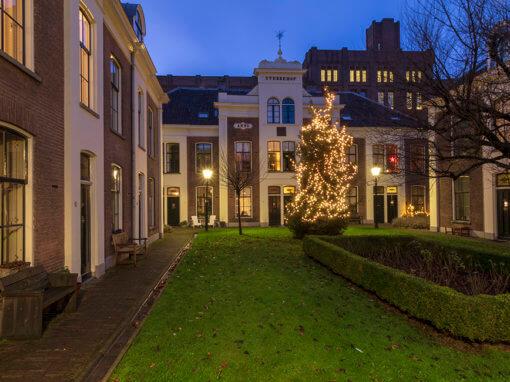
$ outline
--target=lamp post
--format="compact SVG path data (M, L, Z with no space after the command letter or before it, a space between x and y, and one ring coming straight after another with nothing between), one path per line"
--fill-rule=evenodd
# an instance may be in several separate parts
M208 169L204 169L203 172L203 176L206 181L205 198L205 231L208 231L208 182L212 175L212 170Z
M376 200L377 184L377 180L381 170L381 168L377 166L375 166L371 168L371 172L374 178L375 182L374 189L373 188L374 198L373 208L374 212L374 228L377 229L378 227L378 222L376 218Z

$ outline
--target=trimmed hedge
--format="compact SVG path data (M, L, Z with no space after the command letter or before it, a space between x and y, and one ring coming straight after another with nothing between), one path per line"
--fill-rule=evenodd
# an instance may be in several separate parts
M319 237L309 236L303 240L303 247L306 254L315 259L332 270L368 290L375 292L378 296L414 317L427 321L437 328L459 337L463 337L473 341L504 342L510 342L510 294L491 296L485 295L467 296L447 287L440 286L431 282L408 274L402 271L385 266L356 255ZM367 238L359 242L366 242ZM371 245L378 245L372 241Z

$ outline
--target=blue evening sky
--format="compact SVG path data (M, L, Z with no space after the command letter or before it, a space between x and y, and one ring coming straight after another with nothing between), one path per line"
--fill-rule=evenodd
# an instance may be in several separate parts
M127 0L142 4L147 24L147 34L145 41L159 74L190 75L232 75L249 76L262 59L275 59L278 45L275 35L276 30L285 30L285 35L282 44L283 57L289 60L298 60L302 62L309 47L316 46L320 49L340 49L345 46L351 49L365 49L365 30L373 20L380 21L384 17L400 20L403 28L402 16L405 0L222 0Z

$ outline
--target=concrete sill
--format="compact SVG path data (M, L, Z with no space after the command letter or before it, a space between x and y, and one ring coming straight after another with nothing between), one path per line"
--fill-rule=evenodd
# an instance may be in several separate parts
M91 108L80 102L80 107L82 108L93 116L98 119L100 119L100 115L91 109Z
M35 80L40 83L42 83L42 79L38 74L33 71L29 69L21 63L16 60L5 53L1 51L0 52L0 57L1 57L31 77Z

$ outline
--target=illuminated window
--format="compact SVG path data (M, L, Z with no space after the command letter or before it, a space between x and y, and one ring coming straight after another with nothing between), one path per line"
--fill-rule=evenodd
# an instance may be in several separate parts
M394 75L392 71L389 71L389 82L394 82Z
M212 168L212 144L208 143L198 143L195 145L196 155L196 170L197 174L202 174L203 170Z
M366 82L367 80L367 72L366 70L362 70L362 82Z
M361 80L361 72L360 70L356 70L356 82L360 82Z
M281 161L280 142L278 141L268 141L268 171L273 172L277 172L281 171Z
M378 101L380 104L384 104L384 92L378 92Z
M358 162L357 155L357 146L358 145L354 144L350 146L347 151L347 155L346 159L347 163L356 163Z
M238 171L247 172L251 172L251 142L236 142L235 145L236 155L235 159L237 168Z
M138 139L139 139L138 143L141 148L145 148L145 132L143 114L143 92L140 90L138 93Z
M84 106L90 107L90 68L91 46L91 27L89 21L80 8L79 15L79 23L80 31L79 29L80 45L80 101Z
M421 82L422 76L422 72L420 71L417 72L418 78L418 82Z
M413 173L418 173L422 174L425 173L425 145L411 145L410 150L411 157L410 164L410 171Z
M421 185L412 185L411 188L411 202L415 209L415 212L425 212L425 186Z
M348 189L347 196L347 200L349 208L350 216L357 215L358 211L358 192L357 187L352 187Z
M412 82L416 82L416 73L417 72L413 71L411 73L411 80Z
M388 71L384 70L383 73L383 78L384 82L388 82Z
M413 96L412 92L407 92L406 97L406 106L408 110L412 109L413 105Z
M457 220L466 221L470 220L470 180L469 176L462 176L454 181L455 207L455 219Z
M406 71L406 81L409 82L410 82L410 71Z
M166 143L166 152L165 169L165 173L179 173L180 169L179 155L179 143Z
M152 157L154 157L155 153L155 147L154 140L155 142L154 131L154 125L153 127L154 119L153 112L151 108L148 108L147 132L148 136L148 155Z
M196 188L197 216L205 216L206 204L209 217L212 213L213 193L213 187L207 187L207 195L206 192L206 186L200 186Z
M122 229L122 169L119 165L112 164L111 169L111 181L112 203L112 232Z
M325 69L321 69L321 82L325 82L326 80L326 71Z
M332 80L332 73L331 69L328 69L327 72L327 82L331 82Z
M280 104L277 98L270 98L267 103L267 123L280 123Z
M422 98L421 93L417 92L419 93L416 93L416 109L418 110L422 110Z
M293 141L284 141L283 143L282 141L283 163L283 171L289 172L294 171L295 153L295 142Z
M392 110L394 107L394 93L392 92L388 92L387 97L388 95L388 105Z
M386 172L390 173L394 173L398 172L399 159L398 158L398 150L397 145L392 144L388 144L387 146L386 144Z
M0 249L0 263L5 263L25 259L25 186L28 180L27 173L27 140L23 137L9 130L0 127L0 205L2 213L0 215L0 235L2 242Z
M25 64L25 31L24 24L25 18L24 14L25 4L24 0L4 0L0 2L0 50L2 51L20 63Z
M154 228L156 224L155 221L155 182L153 178L148 178L148 218L149 226L150 228Z
M120 119L120 112L119 114L121 104L120 99L120 70L118 65L113 58L110 62L111 76L111 126L112 130L122 135L122 127Z
M383 71L379 70L377 72L377 82L380 83L382 82L382 72Z
M252 187L246 187L241 191L239 199L236 194L235 207L235 216L238 217L239 207L240 209L240 217L252 217Z
M350 82L355 82L355 71L351 69L350 72Z
M289 98L285 98L282 102L282 122L285 124L292 124L295 122L294 113L295 109L294 102L293 100Z
M333 80L334 82L338 82L338 71L339 70L335 69L333 71Z

